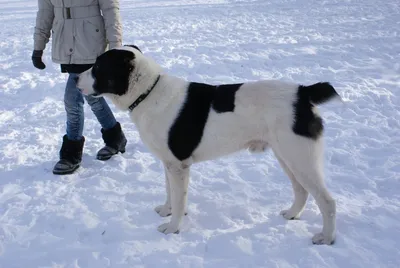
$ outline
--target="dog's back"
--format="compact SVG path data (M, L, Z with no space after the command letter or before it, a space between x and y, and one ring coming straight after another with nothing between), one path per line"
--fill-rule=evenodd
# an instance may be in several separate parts
M292 83L273 80L260 81L240 84L217 86L224 89L226 93L217 93L224 96L224 103L216 106L225 108L224 110L216 109L214 103L216 99L208 100L211 104L204 108L203 117L203 131L197 131L198 146L193 152L193 161L201 161L214 158L248 148L255 144L271 144L271 133L274 137L277 130L291 131L300 136L316 139L321 135L323 129L322 120L318 115L314 104L322 103L337 95L336 91L327 83L320 83L307 87ZM206 91L215 96L215 90L212 85L204 86ZM189 85L188 91L192 90ZM194 109L198 112L201 109Z

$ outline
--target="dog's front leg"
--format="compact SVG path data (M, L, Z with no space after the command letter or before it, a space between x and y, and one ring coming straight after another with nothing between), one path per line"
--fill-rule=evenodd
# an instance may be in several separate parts
M169 182L168 173L166 166L165 164L164 166L165 178L166 196L166 201L164 205L160 205L155 208L155 211L162 217L166 217L171 215L171 209L172 211L171 204L171 191Z
M159 231L165 234L174 233L179 233L180 224L184 215L187 201L190 168L190 164L179 162L177 163L167 163L166 166L167 175L169 180L172 215L170 222L163 224L158 227L158 231Z

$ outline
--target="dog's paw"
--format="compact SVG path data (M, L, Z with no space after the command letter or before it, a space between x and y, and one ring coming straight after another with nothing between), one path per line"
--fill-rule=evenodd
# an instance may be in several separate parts
M158 231L165 234L171 234L169 233L179 234L179 228L175 226L171 226L171 224L169 223L165 223L163 224L158 227Z
M154 210L162 217L167 217L172 215L172 208L170 206L164 205L160 205L154 208ZM185 211L184 215L186 216L189 213Z
M288 210L283 210L280 212L280 216L281 214L285 219L289 220L293 220L298 218L298 215L294 215L294 213L292 211Z
M312 239L313 244L320 245L324 244L328 245L332 245L334 242L334 238L331 236L324 236L324 234L322 233L318 233L314 235Z
M155 207L154 211L155 210L161 217L166 217L171 215L172 214L171 210L172 211L171 207L167 205L162 205Z
M159 206L158 206L154 208L155 212L156 212L162 217L167 217L172 215L172 208L169 206L165 205L161 205ZM185 217L188 214L186 210L185 212Z

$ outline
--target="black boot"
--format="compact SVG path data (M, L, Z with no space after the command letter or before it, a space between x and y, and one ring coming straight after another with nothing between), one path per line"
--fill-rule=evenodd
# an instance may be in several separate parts
M55 165L53 170L53 174L60 175L72 174L75 170L79 168L82 158L82 153L85 140L83 136L82 139L78 141L69 140L65 134L63 137L63 142L62 146L60 150L60 159Z
M119 122L117 122L117 123L113 128L106 130L102 128L101 130L102 136L103 139L106 145L106 146L99 150L97 154L97 159L100 160L106 160L110 159L113 155L118 154L118 152L124 153L127 142L127 141L123 132L121 128L121 126Z

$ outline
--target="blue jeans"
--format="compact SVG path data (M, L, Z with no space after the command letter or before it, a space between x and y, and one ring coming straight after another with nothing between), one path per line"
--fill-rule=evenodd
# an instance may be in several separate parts
M84 97L95 115L98 121L104 129L110 129L114 127L117 123L115 118L110 108L107 103L103 97L97 98L89 96L84 96L76 86L76 77L79 75L71 73L69 76L66 86L64 98L64 103L67 116L66 129L66 133L69 140L81 140L83 135L84 119Z

